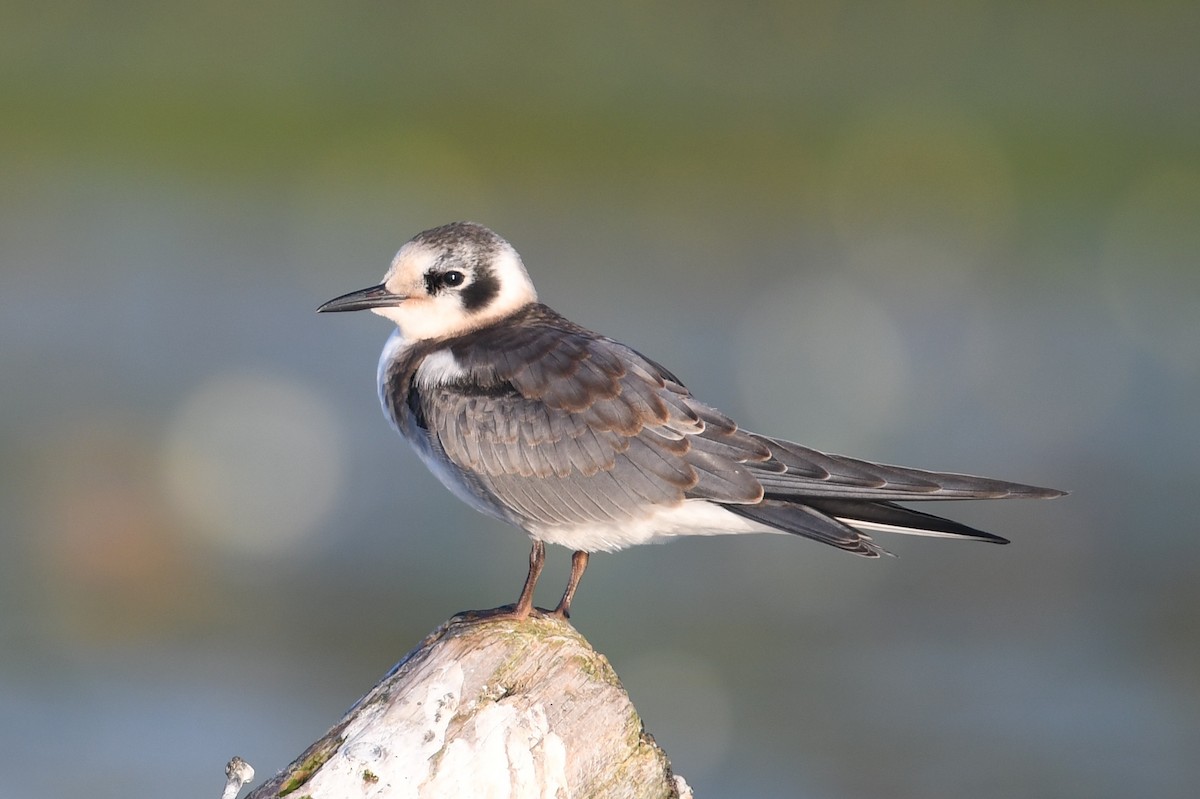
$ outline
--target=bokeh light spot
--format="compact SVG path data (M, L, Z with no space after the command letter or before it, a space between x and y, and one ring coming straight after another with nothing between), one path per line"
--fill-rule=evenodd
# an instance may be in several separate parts
M221 375L199 388L177 411L166 440L164 471L165 487L172 505L199 537L218 548L239 553L279 554L311 537L332 512L343 481L342 439L335 416L320 397L303 385L277 378Z
M77 420L65 420L55 435L44 439L37 466L44 478L33 498L37 509L29 541L36 547L38 567L36 582L50 629L61 641L90 645L123 645L134 639L153 636L203 612L213 604L206 601L203 584L154 481L157 450L136 421L121 414L93 412Z

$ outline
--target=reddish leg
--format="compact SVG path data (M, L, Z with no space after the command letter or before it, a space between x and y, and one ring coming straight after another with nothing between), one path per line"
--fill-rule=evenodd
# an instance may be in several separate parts
M477 622L507 619L524 620L533 613L533 597L535 588L544 565L545 557L545 546L543 542L534 540L529 559L529 570L518 601L514 604L487 610L475 610L463 612L457 615L463 622Z
M525 619L530 615L533 609L533 597L535 588L543 568L545 560L545 544L539 540L534 540L529 559L529 570L519 598L512 612L512 617L518 619Z
M572 568L569 580L563 595L553 614L561 619L570 619L570 606L579 582L588 564L590 553L580 550L574 552L572 558Z

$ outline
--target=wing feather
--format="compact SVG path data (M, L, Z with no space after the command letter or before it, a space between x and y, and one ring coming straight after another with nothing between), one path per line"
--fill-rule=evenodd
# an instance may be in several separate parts
M599 522L616 523L647 516L654 507L676 506L686 500L706 500L771 527L803 535L866 556L882 552L854 523L975 537L988 536L956 523L896 506L891 501L1056 496L1062 492L986 478L884 465L827 453L742 430L729 417L693 398L674 375L630 348L577 327L543 306L532 306L518 323L483 329L447 342L456 363L470 379L422 388L414 416L450 461L471 473L471 481L520 525L571 525Z
M841 497L884 501L899 500L910 501L960 499L1047 498L1063 495L1061 491L989 478L946 472L935 472L876 463L822 452L790 442L759 436L771 449L774 463L785 467L782 472L768 473L766 469L751 465L770 497L781 498Z

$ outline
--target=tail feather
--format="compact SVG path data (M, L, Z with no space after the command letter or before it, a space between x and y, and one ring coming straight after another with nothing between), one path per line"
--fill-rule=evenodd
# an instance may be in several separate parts
M999 544L1009 544L1008 539L935 515L906 508L890 502L867 502L837 499L819 499L805 504L857 528L904 534L926 536L977 539Z
M800 535L864 557L877 557L882 554L890 554L872 541L869 535L844 522L810 506L770 500L766 500L753 505L726 504L722 506L727 510L740 516L782 531Z
M888 502L868 502L825 497L800 503L771 499L752 505L726 504L721 507L735 514L778 530L799 535L866 557L877 557L882 554L891 554L873 541L869 533L878 532L984 541L999 544L1008 544L1008 539L935 515L913 510Z

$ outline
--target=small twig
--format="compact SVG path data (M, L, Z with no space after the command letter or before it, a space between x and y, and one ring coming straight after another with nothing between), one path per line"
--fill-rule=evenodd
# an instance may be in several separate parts
M240 757L235 756L228 763L225 770L227 781L221 799L236 799L243 786L250 782L254 776L254 768Z

